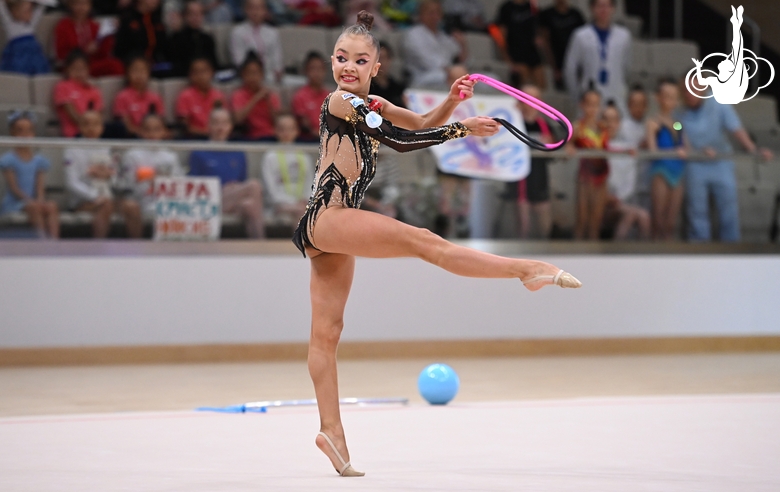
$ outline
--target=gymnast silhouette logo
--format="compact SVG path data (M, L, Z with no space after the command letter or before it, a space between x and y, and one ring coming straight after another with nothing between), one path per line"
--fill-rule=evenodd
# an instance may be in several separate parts
M731 54L714 53L707 56L701 61L692 59L696 66L688 72L685 78L686 87L691 94L702 99L713 97L718 103L734 105L751 99L757 95L760 90L768 86L773 81L775 73L774 68L770 62L744 47L744 41L740 29L743 22L744 7L740 6L735 10L732 5L732 16L730 20L733 28L732 49ZM770 70L770 76L768 81L757 89L754 94L746 97L750 80L758 73L758 69L761 62L766 63ZM709 59L715 57L722 58L718 65L718 73L708 69L702 69L702 65ZM704 90L708 87L712 88L712 94L703 96L698 93ZM702 74L712 74L706 77Z

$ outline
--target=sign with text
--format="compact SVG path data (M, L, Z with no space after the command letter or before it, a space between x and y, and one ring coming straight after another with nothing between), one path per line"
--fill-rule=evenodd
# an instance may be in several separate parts
M441 171L467 177L488 179L502 181L517 181L525 178L530 173L530 155L529 148L502 127L498 134L488 138L471 136L431 147ZM514 98L507 96L495 96L475 95L470 99L460 103L456 109L450 121L460 121L473 116L501 117L519 129L525 132L525 126ZM407 95L410 109L421 114L425 114L441 103L447 97L447 93L417 90L407 90Z
M221 229L221 194L220 179L213 177L204 178L186 177L159 177L154 180L153 192L155 204L154 240L214 240L219 238Z

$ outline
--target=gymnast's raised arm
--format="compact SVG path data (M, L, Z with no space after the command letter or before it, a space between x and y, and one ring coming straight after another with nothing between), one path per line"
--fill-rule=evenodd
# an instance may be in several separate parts
M378 96L369 96L382 103L384 117L392 121L398 126L412 130L434 127L443 125L449 120L458 104L472 97L475 81L469 80L469 75L467 74L457 79L453 83L445 100L426 114L422 115L404 108L399 107Z
M406 152L425 148L457 138L461 138L469 135L482 136L491 136L498 132L500 128L497 122L487 117L472 117L459 122L433 127L410 130L395 126L388 118L383 118L381 124L376 128L369 127L364 118L353 106L350 101L358 97L344 91L335 91L330 99L328 109L331 115L354 124L356 129L364 133L399 152Z

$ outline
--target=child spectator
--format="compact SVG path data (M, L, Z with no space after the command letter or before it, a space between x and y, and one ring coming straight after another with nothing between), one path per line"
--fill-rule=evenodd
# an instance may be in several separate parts
M231 32L230 49L232 60L235 66L240 66L250 51L254 51L261 59L266 71L266 76L269 83L280 83L284 70L281 43L277 29L266 23L268 13L265 0L245 0L246 21L235 26Z
M608 195L606 183L609 175L609 164L605 158L580 158L577 186L577 208L575 230L575 239L583 239L598 240ZM607 145L607 136L602 131L599 124L599 109L601 102L601 95L593 89L589 89L581 96L580 105L583 118L575 123L573 137L567 148L570 155L574 153L574 148L589 149L605 149Z
M211 85L214 74L214 69L210 61L205 58L196 58L190 65L189 74L190 86L184 89L179 95L176 102L176 114L185 129L185 138L206 139L209 134L209 116L215 107L226 107L226 99L223 93Z
M114 53L120 60L125 60L134 55L143 55L150 63L154 74L169 74L172 67L167 58L167 35L166 28L163 22L160 4L160 0L136 0L133 7L125 10L120 17L120 24L117 32Z
M305 212L311 190L314 173L314 166L310 155L300 151L289 151L280 150L266 152L262 165L262 176L268 202L273 208L274 214L280 221L293 227ZM287 113L281 113L276 117L275 126L277 141L281 144L294 144L299 134L299 128L294 115Z
M647 240L650 236L650 215L646 210L634 204L637 179L636 158L629 156L617 156L608 158L610 171L608 186L610 195L608 199L605 215L607 222L615 223L613 239L620 241L627 240L632 229L636 226L638 239ZM621 153L635 154L639 143L622 134L624 127L621 122L621 114L614 102L609 101L602 115L602 123L608 139L608 150Z
M531 219L532 213L537 224L538 234L532 236L542 239L549 239L552 231L552 216L550 198L548 171L548 158L532 157L531 162L531 169L529 175L524 179L518 182L508 184L514 192L508 194L517 196L517 201L520 237L525 238L531 237ZM536 108L526 104L518 103L518 107L522 115L526 131L531 137L544 143L553 143L553 135L549 127ZM533 97L541 100L541 92L538 87L531 85L524 85L522 90Z
M137 148L129 150L123 157L123 173L128 177L128 181L133 184L133 193L135 200L141 204L142 213L148 217L153 217L155 212L155 202L153 194L153 177L158 176L166 177L173 176L183 176L185 172L176 153L163 148L157 147L153 148ZM150 141L160 141L165 139L167 135L167 130L161 116L156 114L148 114L143 119L140 135L142 139Z
M281 108L281 101L276 93L265 85L264 71L262 61L251 51L240 67L242 86L233 92L231 99L231 107L236 124L244 127L246 136L251 140L270 139L274 138L274 116Z
M394 57L394 53L391 47L385 43L380 43L380 55L381 67L377 74L372 80L370 90L371 94L381 97L393 104L400 107L406 107L404 93L406 89L406 85L398 81L390 75Z
M101 92L89 82L89 68L87 55L78 49L74 49L66 58L63 76L66 78L55 85L53 97L55 108L60 122L62 135L66 137L75 137L79 131L79 121L83 113L89 109L102 112L103 104Z
M57 205L45 199L45 175L50 167L49 161L39 154L34 154L32 147L17 147L0 156L0 167L7 189L0 207L0 214L25 213L41 238L47 237L55 239L59 237L59 217ZM26 112L14 112L9 117L9 129L11 137L28 138L35 137L35 124L33 115Z
M45 7L40 4L34 6L29 0L0 0L0 18L6 38L6 44L0 60L0 71L21 73L31 75L50 72L50 67L43 49L35 37L34 32L44 12Z
M685 160L672 158L653 160L650 166L652 219L653 225L653 239L658 240L671 240L674 236L684 196L682 183L685 171ZM675 150L680 157L684 159L686 154L681 125L675 120L675 111L679 105L680 99L679 88L674 79L664 79L659 82L656 95L660 113L648 120L646 138L649 151L654 152L660 150Z
M182 9L182 14L184 21L184 25L182 29L173 34L169 43L169 58L173 64L173 75L179 77L186 76L190 65L193 60L199 58L207 58L215 68L217 63L215 43L214 38L204 30L204 8L199 0L187 0Z
M72 147L64 150L64 160L66 175L66 187L70 196L70 206L73 210L90 213L93 217L92 228L94 238L105 238L109 234L112 216L116 210L123 216L126 225L127 235L132 238L140 238L142 234L142 223L139 203L130 199L115 199L113 191L117 184L117 159L108 147L95 148L91 147L86 148ZM99 139L103 133L104 127L101 113L90 109L82 115L79 126L81 137L85 139Z
M512 83L516 85L533 83L542 89L546 88L545 74L541 56L537 47L537 31L538 19L536 9L528 0L507 0L500 8L494 24L498 25L505 40L504 58L512 64Z
M136 137L140 136L143 118L148 114L161 114L164 107L161 97L156 93L149 90L149 83L151 72L149 62L143 56L137 56L128 61L126 73L126 87L118 93L114 101L113 113L116 119L120 121L124 128L124 133L129 136Z
M88 56L90 75L94 77L117 75L123 74L124 68L120 60L112 56L114 36L101 36L100 31L100 24L90 17L92 6L92 0L69 0L68 5L69 15L61 19L56 26L54 34L56 56L58 65L62 65L70 52L75 49L80 49Z
M244 222L247 236L256 239L265 237L262 190L259 182L254 179L246 179L246 158L243 152L225 151L193 151L190 155L190 176L219 176L222 186L222 212L230 214L239 214ZM209 120L209 137L211 141L220 142L227 141L233 129L230 113L224 108L217 108L211 112Z
M292 111L297 118L302 132L302 140L315 141L319 139L319 121L322 105L330 91L324 86L326 71L326 63L324 58L321 54L312 51L307 54L304 65L304 73L307 79L307 84L296 91L291 101Z

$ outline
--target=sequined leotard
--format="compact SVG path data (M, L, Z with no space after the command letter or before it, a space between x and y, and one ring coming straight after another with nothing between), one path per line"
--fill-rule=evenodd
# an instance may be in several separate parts
M425 148L453 139L467 136L471 131L459 122L437 127L412 131L393 126L390 121L383 119L379 127L371 128L366 124L365 118L348 102L358 96L342 91L336 91L328 96L323 103L320 118L320 148L311 195L306 210L293 235L292 241L305 257L305 246L316 249L313 231L316 220L323 211L331 206L359 208L365 193L375 174L378 148L382 142L397 151L404 152ZM331 113L331 104L347 115L344 120Z

